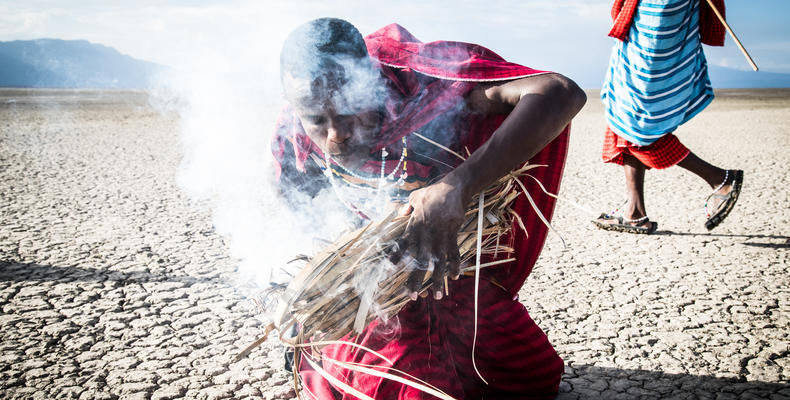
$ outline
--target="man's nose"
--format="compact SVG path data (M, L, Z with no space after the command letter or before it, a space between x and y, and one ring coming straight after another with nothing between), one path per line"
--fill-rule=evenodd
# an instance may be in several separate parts
M329 122L327 133L327 140L338 144L343 143L351 137L352 133L348 126L341 124L337 119L331 118Z

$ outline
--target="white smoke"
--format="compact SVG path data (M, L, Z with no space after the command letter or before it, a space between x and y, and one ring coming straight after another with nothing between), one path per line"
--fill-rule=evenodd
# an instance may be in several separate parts
M244 289L267 288L271 282L283 283L290 277L282 271L296 255L315 253L316 239L332 240L342 230L348 228L347 213L331 193L321 193L313 199L295 194L291 196L298 203L296 207L289 206L279 195L270 143L279 111L285 103L279 81L279 52L284 36L302 20L284 15L278 24L260 25L248 24L213 30L227 35L226 40L191 44L189 51L179 50L185 58L165 76L152 101L157 107L175 110L180 116L180 140L183 158L177 176L178 185L193 199L208 202L216 231L225 237L233 256L241 260L239 267L240 288ZM275 20L269 15L266 20Z
M338 195L346 200L366 194L333 187L312 198L298 193L289 193L290 205L280 196L270 144L277 117L285 101L280 83L279 56L284 37L306 19L284 15L281 20L268 15L265 21L280 21L271 25L240 24L213 30L233 39L196 41L178 52L184 55L182 62L171 70L155 98L155 103L164 108L173 108L180 116L180 140L183 157L177 177L178 184L191 198L205 202L211 207L213 222L217 232L225 237L233 257L240 259L239 270L240 288L253 297L273 283L287 283L300 263L288 263L299 255L312 255L327 242L332 242L354 222ZM368 67L339 60L350 80L335 103L364 108L381 101L384 91L380 86L380 76ZM373 314L380 314L379 306L373 303L373 292L391 271L387 262L372 267L368 273L353 282L356 290ZM367 201L373 210L373 218L389 211L385 204L378 204L387 193L375 191ZM396 335L398 320L380 326L386 335Z

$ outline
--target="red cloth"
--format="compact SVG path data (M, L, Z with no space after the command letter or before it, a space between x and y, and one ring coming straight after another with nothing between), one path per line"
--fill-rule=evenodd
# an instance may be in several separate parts
M484 384L475 373L471 356L471 345L473 337L474 283L472 278L462 278L457 281L449 281L450 297L439 301L424 299L411 303L397 315L401 330L394 340L381 332L387 330L374 321L356 341L393 361L392 369L396 369L434 385L456 399L495 399L500 400L532 398L553 399L556 395L564 365L543 332L533 321L522 304L514 300L500 288L486 280L480 282L477 346L475 350L475 363L488 384ZM323 367L335 376L373 398L408 400L437 398L400 383L365 374L357 374L336 367L326 358L385 368L390 366L371 353L346 345L325 347ZM343 395L302 361L300 369L305 388L316 400L357 400L353 395Z
M604 162L624 165L623 159L625 155L632 155L648 168L664 169L675 165L684 159L690 152L679 140L676 136L670 133L663 136L655 142L647 146L639 146L630 142L616 134L607 126L604 138L602 157Z
M477 45L463 42L441 41L422 43L398 24L391 24L365 37L366 42L370 55L383 64L394 67L412 69L422 74L457 81L470 81L475 82L505 80L528 76L547 72L533 69L509 62L487 48Z
M700 10L699 29L702 43L713 46L723 46L726 31L724 26L718 18L706 0L700 0ZM608 35L623 41L627 40L630 27L639 2L639 0L615 0L611 12L614 23ZM722 16L726 18L724 0L713 0L714 4Z
M623 41L627 41L628 34L639 0L615 0L611 12L613 20L613 26L608 35Z
M702 43L712 46L724 46L724 44L726 29L706 0L701 0L702 2L700 9L700 27L699 27ZM712 0L713 4L726 21L726 16L724 0Z
M364 330L356 342L372 348L397 361L396 367L412 375L425 380L458 398L522 398L527 395L554 397L564 365L543 333L515 297L532 269L544 244L547 230L523 195L513 203L513 210L519 214L529 233L529 238L516 225L511 241L517 261L483 270L480 291L477 358L478 366L491 385L486 386L476 376L471 366L473 292L471 278L463 278L450 284L450 298L439 301L421 300L406 307L397 315L401 328L396 340L381 336L375 322ZM491 51L476 45L457 42L421 43L399 25L391 24L365 38L369 50L397 95L386 104L387 115L382 128L380 144L372 150L377 153L384 146L396 157L401 153L389 146L398 146L401 138L421 128L453 107L479 82L506 80L546 73L507 62ZM388 399L425 399L433 397L394 382L331 367L331 362L322 364L336 377L350 383L357 389L375 398ZM272 151L278 159L292 150L298 169L304 170L304 163L310 152L320 154L320 150L304 133L297 118L286 113L281 117ZM552 193L558 192L568 146L569 126L557 138L531 159L530 163L548 165L529 171ZM456 132L459 146L473 152L483 144L505 118L468 114L455 124L461 131ZM329 383L302 363L300 369L308 393L319 399L354 399L331 388ZM382 360L344 345L325 346L324 355L333 359L385 366ZM526 177L523 182L544 216L551 220L555 199L543 194L535 182ZM381 162L369 161L360 172L380 172Z
M398 24L390 24L364 38L371 57L381 65L381 71L401 98L387 98L385 120L382 125L379 144L371 149L371 153L378 153L382 147L391 145L404 136L418 130L439 115L457 104L452 100L464 95L478 82L515 79L549 72L537 70L507 62L495 53L481 46L467 43L441 41L422 43ZM282 158L286 139L292 143L297 167L304 172L304 162L311 152L321 154L320 150L303 131L297 118L287 108L281 115L278 124L278 133L272 146L276 159ZM373 161L362 167L362 172L378 173L381 163ZM415 73L425 76L442 78L423 84Z

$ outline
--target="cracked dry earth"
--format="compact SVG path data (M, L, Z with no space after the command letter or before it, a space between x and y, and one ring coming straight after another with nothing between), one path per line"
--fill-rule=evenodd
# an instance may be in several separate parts
M206 205L189 201L174 183L179 160L178 117L151 109L144 93L133 92L3 90L0 97L0 398L165 399L186 397L204 399L239 398L294 399L290 376L282 370L282 351L273 338L241 362L232 362L239 350L255 340L263 328L250 302L234 287L236 263L222 238L213 229ZM567 364L559 399L790 399L790 176L790 90L758 91L719 91L713 105L678 131L681 140L702 158L722 167L745 169L745 187L733 214L711 233L704 231L702 205L707 192L701 181L677 168L648 172L646 189L648 213L660 225L656 235L641 236L595 230L589 219L618 205L624 197L622 169L599 161L604 118L597 94L590 91L588 104L575 121L561 196L588 208L585 212L567 203L559 203L553 223L568 244L564 248L558 236L550 236L536 268L520 296Z

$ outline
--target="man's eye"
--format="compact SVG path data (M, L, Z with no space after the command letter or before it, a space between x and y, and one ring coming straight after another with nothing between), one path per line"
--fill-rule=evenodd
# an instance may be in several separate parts
M317 117L306 117L307 122L313 125L320 125L324 123L325 122L325 118L320 116L315 116Z

